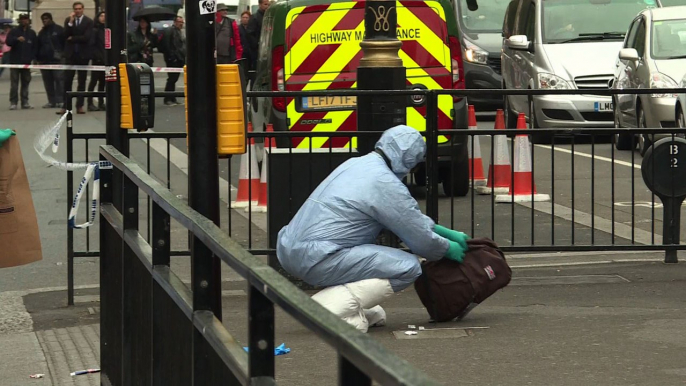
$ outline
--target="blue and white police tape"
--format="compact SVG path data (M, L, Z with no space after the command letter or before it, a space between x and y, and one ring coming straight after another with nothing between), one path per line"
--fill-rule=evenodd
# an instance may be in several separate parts
M112 164L108 161L70 163L57 160L46 153L48 148L52 146L52 152L55 153L59 150L59 140L60 142L59 130L66 120L68 111L52 126L47 127L38 134L34 141L34 148L41 158L50 165L66 171L73 171L81 169L86 169L86 170L73 201L68 220L69 227L78 229L85 228L93 225L99 209L99 190L100 170L112 168ZM87 216L87 222L77 225L75 221L78 211L79 203L89 182L93 178L93 193L90 208L90 216Z

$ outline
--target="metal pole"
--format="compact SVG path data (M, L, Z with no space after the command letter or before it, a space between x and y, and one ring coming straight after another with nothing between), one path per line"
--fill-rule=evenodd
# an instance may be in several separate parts
M186 103L188 114L188 157L189 169L188 178L190 206L219 226L219 195L217 146L216 91L216 62L214 58L215 44L215 13L200 14L201 2L194 0L186 0L185 5L187 33L187 88ZM191 282L193 297L193 309L196 314L211 311L218 320L222 320L220 260L194 235L191 239ZM215 355L206 343L203 333L194 328L192 341L193 363L193 385L210 385L220 371L213 366Z
M360 45L364 53L357 71L358 89L363 90L405 90L406 72L398 52L403 43L396 37L397 22L396 1L382 0L365 0L365 36ZM358 131L382 131L406 122L406 96L374 95L376 96L358 96L357 109ZM363 155L373 150L378 137L370 137L366 136L358 139L358 152Z
M123 336L122 300L123 286L127 285L122 280L122 240L115 229L101 217L100 240L101 249L100 270L101 325L101 338L100 342L102 379L104 384L122 384L122 352ZM106 66L115 68L115 80L106 82L106 95L108 107L106 113L106 143L113 146L125 155L129 155L127 132L120 127L120 84L118 74L118 64L126 61L126 6L124 1L106 1L106 26L111 32L111 47L106 50ZM110 177L103 178L101 196L108 201L121 213L123 206L123 175L117 170L113 170Z

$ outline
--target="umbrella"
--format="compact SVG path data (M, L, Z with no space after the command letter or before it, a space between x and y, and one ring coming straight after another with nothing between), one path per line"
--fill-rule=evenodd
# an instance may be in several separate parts
M176 13L169 9L161 6L150 6L141 9L134 15L132 20L139 21L141 17L145 17L149 22L153 22L173 19L176 15Z

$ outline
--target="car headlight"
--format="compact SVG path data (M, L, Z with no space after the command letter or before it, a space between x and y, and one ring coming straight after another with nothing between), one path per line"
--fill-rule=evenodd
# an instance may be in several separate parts
M488 60L488 52L467 40L464 40L464 45L465 49L464 53L465 57L465 60L471 63L480 64L486 65Z
M677 88L678 86L676 82L670 77L662 73L652 73L650 76L650 88ZM651 98L677 97L677 94L651 94Z
M553 74L545 73L539 73L538 76L538 87L541 89L571 89L570 85L567 81L560 77Z

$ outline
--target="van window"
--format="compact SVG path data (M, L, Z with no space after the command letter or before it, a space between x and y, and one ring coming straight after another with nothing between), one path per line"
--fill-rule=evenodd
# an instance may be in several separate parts
M640 22L640 18L636 18L632 23L629 29L625 43L623 48L633 48L635 43L636 31L637 33L638 26Z
M513 34L514 30L514 23L517 9L519 5L520 0L512 0L509 4L506 11L505 16L503 23L502 36L508 38Z
M646 33L645 22L642 20L639 25L638 28L634 47L638 53L638 57L643 57L645 52L645 43Z
M502 28L503 18L510 0L494 0L480 1L478 10L474 11L470 11L467 6L467 0L459 0L459 9L460 23L464 30L471 32L497 32Z
M515 29L513 33L515 35L525 35L527 26L526 23L529 13L529 9L531 6L531 2L527 0L523 0L520 4L515 21Z
M580 41L623 40L628 24L638 13L647 7L647 3L633 0L542 0L543 43L564 43L570 41Z
M536 4L532 3L529 9L526 25L526 34L528 41L533 42L535 39L536 12L535 5Z

